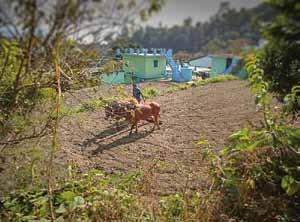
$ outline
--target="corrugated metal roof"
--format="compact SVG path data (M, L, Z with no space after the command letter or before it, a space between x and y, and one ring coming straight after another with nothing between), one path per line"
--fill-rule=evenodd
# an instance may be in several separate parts
M189 63L191 66L198 67L211 67L211 64L212 60L210 56L206 56L204 57L192 60L191 59Z
M240 57L232 54L212 54L214 55L209 55L210 57L217 58L238 58Z

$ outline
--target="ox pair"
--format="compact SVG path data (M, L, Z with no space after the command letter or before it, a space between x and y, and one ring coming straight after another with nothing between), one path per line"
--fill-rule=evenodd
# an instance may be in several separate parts
M114 101L109 104L105 107L105 119L113 119L117 120L117 125L119 120L124 119L129 123L132 124L131 131L130 129L130 134L131 134L134 127L136 128L136 132L138 132L138 123L142 120L155 123L154 124L153 129L154 131L155 127L159 128L160 120L160 106L158 103L154 102L148 102L144 104L139 104L137 101L133 100L127 100L125 101Z

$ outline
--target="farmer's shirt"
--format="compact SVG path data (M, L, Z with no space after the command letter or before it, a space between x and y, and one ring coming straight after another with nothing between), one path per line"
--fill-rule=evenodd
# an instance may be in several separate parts
M139 102L141 99L141 94L142 94L140 89L137 87L135 88L133 88L133 97L135 97Z

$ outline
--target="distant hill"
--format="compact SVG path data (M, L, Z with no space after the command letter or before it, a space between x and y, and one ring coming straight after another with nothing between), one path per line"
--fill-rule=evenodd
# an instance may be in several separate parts
M271 20L275 15L275 11L265 4L261 4L256 7L249 9L242 8L238 10L231 7L229 3L221 3L220 7L216 15L212 16L207 22L198 22L194 23L191 18L185 19L181 25L176 25L172 27L150 27L152 26L141 27L135 31L132 35L129 35L127 31L118 39L111 43L112 47L136 46L148 48L172 48L175 53L179 51L185 51L191 53L197 53L201 52L203 54L221 52L235 52L250 45L257 45L261 38L260 29L260 25Z

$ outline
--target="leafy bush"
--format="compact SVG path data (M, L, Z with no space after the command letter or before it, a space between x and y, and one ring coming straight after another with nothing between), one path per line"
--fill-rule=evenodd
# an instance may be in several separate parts
M266 28L264 31L265 38L269 41L261 53L261 61L259 65L264 71L263 77L270 85L271 92L275 92L281 100L288 94L289 94L293 86L300 85L300 42L299 27L298 25L300 21L299 12L299 1L295 0L286 1L282 0L269 0L268 4L278 11L278 14Z
M165 197L163 197L160 201L161 206L164 212L165 212L165 216L170 219L173 218L177 218L179 219L183 212L183 209L184 201L181 195L177 194L173 195L172 195Z
M225 82L227 81L238 80L239 78L233 75L224 75L222 76L218 76L210 78L203 80L206 84L209 83Z
M92 170L80 179L72 179L59 183L53 193L53 204L55 221L156 221L207 221L202 208L205 203L199 193L192 193L188 195L184 193L173 194L161 197L157 197L157 201L150 205L143 194L144 179L145 175L141 173L129 173L122 175L106 175L100 171L96 170ZM35 188L30 190L21 190L12 192L1 200L0 205L0 221L50 221L52 217L49 209L49 198L47 190L43 188Z
M56 221L84 221L91 220L96 221L100 219L108 221L114 220L121 221L135 221L142 211L138 202L133 195L129 194L125 188L123 189L117 188L117 186L122 187L123 180L119 179L118 183L110 184L114 181L99 171L94 170L79 180L72 180L64 183L56 190L54 192L53 200L55 209ZM47 191L43 189L38 189L30 191L21 191L12 193L2 201L0 211L0 218L5 221L29 221L33 220L48 221L51 217L49 210ZM131 177L132 180L136 180L140 177L137 174L137 177Z
M80 106L77 111L78 112L94 111L98 108L102 107L106 104L105 100L101 99L90 99L85 101L80 105Z
M210 83L226 82L227 81L238 80L239 78L235 76L231 75L225 75L223 76L218 76L210 78L203 80L199 80L187 83L178 84L167 88L166 91L166 93L171 93L182 90L185 90L192 87L197 87L206 85Z
M286 42L280 41L276 41L268 44L261 53L260 57L261 59L260 66L264 71L263 78L268 82L270 87L270 91L277 93L278 97L282 101L285 96L290 92L293 86L300 85L300 62L299 58L300 50L300 44L291 44Z
M300 216L299 210L300 202L300 175L299 171L300 165L300 128L290 123L289 116L299 109L300 93L300 65L299 58L300 50L299 39L299 3L295 0L288 1L280 0L269 0L268 4L279 10L279 14L265 31L265 36L269 41L265 48L247 63L247 68L251 90L255 97L256 104L263 117L260 126L248 126L230 136L228 147L224 149L220 155L209 151L212 167L212 173L217 181L216 189L224 195L220 200L222 213L231 219L239 221L248 221L253 219L257 221L298 221ZM285 102L280 109L273 107L270 92L274 92L279 99Z
M146 99L154 98L155 97L160 95L161 94L159 90L157 88L153 87L148 87L144 89L142 90L144 91L142 91L145 98Z
M246 127L235 133L229 137L229 143L228 147L222 150L221 155L215 154L210 155L212 162L212 170L213 174L218 181L216 189L221 191L224 195L221 201L225 203L222 206L222 212L230 218L234 218L238 220L249 220L249 218L255 218L259 221L292 221L299 217L297 209L300 204L299 193L300 195L300 172L299 174L300 160L299 156L300 150L300 129L289 124L285 108L279 112L273 112L271 100L269 93L269 84L262 79L263 70L259 69L257 64L261 60L254 58L248 64L249 79L252 91L256 97L256 102L258 109L263 114L263 120L260 127ZM288 96L295 99L297 90L294 90L294 94Z
M103 97L96 99L89 99L83 100L81 104L75 107L69 107L63 104L61 104L59 112L59 117L69 116L72 115L83 112L91 112L103 107L111 101L116 100L120 100L124 97L112 97L102 98Z

